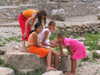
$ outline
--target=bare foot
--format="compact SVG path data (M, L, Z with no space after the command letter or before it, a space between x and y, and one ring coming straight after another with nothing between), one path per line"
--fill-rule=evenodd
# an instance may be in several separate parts
M30 51L25 48L22 48L21 52L28 52Z
M46 71L55 70L55 71L58 70L52 67L48 67L46 70Z

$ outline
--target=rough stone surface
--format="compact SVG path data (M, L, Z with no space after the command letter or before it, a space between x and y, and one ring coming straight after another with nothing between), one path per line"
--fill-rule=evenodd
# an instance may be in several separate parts
M89 59L91 59L93 56L92 52L86 50L86 54Z
M59 58L58 65L58 70L65 71L70 71L71 69L71 63L70 56L68 57ZM81 60L77 60L77 68L79 65Z
M64 75L62 71L48 71L50 72L46 72L43 74L41 75Z
M9 68L4 67L0 67L0 75L15 75L14 72L15 71Z
M59 9L57 10L53 10L51 14L51 18L54 20L58 20L63 21L65 20L65 10L63 9Z
M42 68L43 71L47 70L46 69L46 65L47 67L46 62L46 58L41 58L36 54L29 53L25 52L15 51L11 52L7 52L5 55L4 54L5 58L4 64L8 66L13 66L17 68L18 69L33 69L33 71L36 69Z

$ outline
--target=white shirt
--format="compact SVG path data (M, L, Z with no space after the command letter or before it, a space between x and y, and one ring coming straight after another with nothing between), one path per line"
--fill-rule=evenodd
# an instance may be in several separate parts
M49 29L48 28L44 29L41 33L41 40L40 38L41 45L47 48L50 48L50 46L48 46L42 45L42 41L45 35L45 31L49 31L49 33L45 41L45 43L50 44L49 39L51 35L51 33Z

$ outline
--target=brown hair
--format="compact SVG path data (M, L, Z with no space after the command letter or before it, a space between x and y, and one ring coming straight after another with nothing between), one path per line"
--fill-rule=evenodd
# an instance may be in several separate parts
M53 25L57 24L53 21L51 21L47 24L50 25L55 24Z
M61 37L61 38L65 36L65 32L60 32L57 36L57 37Z
M38 16L38 22L41 23L42 23L42 16L46 16L47 16L47 12L44 10L42 10L38 12L36 16L37 18ZM46 24L46 17L44 19L44 24Z

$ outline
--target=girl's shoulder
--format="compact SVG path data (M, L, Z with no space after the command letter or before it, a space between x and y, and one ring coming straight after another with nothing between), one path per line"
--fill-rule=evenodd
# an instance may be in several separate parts
M47 27L45 30L44 28L42 32L49 31L49 29Z
M35 36L39 35L35 32L30 33Z
M69 38L65 37L64 41L68 41L67 42L71 40L71 38Z

